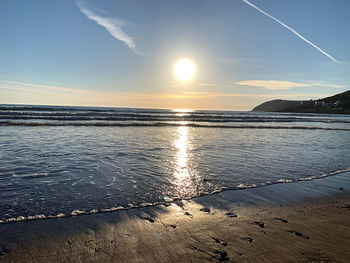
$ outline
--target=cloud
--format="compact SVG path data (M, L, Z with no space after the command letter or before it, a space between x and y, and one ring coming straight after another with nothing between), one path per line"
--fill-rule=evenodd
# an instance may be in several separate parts
M86 15L89 19L94 21L99 25L103 27L115 38L123 42L136 53L136 45L133 39L122 30L123 27L129 24L128 22L120 19L114 18L112 18L102 17L94 13L86 7L85 6L82 2L76 2L77 5L81 12Z
M198 83L198 86L215 86L215 84L209 83Z
M340 63L336 59L326 52L310 41L304 37L299 33L295 30L278 19L274 17L268 13L258 7L247 0L241 0L250 6L257 10L268 17L272 19L290 31L304 41L313 47L326 56L333 61L337 63Z
M289 81L269 80L247 80L243 81L233 82L235 84L243 86L260 87L261 87L272 90L282 90L291 89L297 87L314 87L318 86L325 87L340 88L344 88L344 86L343 85L333 84L325 82L319 81L313 81L295 82Z
M61 87L45 85L37 84L33 83L21 82L4 80L0 80L0 87L4 87L2 83L18 86L25 87L39 88L48 90L55 91L71 93L75 93L79 90L75 89L73 89Z
M222 97L229 98L227 97L247 98L268 99L272 99L278 97L278 98L289 99L293 99L308 98L306 97L311 95L307 94L272 94L274 95L268 94L262 94L240 93L233 93L211 92L206 92L186 91L188 92L183 92L181 96L180 95L175 97L173 93L168 94L170 98L195 99L211 98ZM329 96L328 92L326 95Z
M235 84L244 86L261 87L266 88L272 90L279 90L290 89L296 87L304 87L311 86L311 84L305 83L287 81L269 80L245 80L247 81L232 82Z
M312 87L313 86L320 86L324 87L339 88L343 88L347 87L345 85L335 84L330 83L321 81L305 81L305 83L310 83Z

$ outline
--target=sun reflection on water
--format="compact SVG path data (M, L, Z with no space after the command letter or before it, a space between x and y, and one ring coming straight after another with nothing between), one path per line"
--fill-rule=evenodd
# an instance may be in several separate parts
M173 142L176 152L174 156L174 170L173 179L171 182L173 186L172 190L175 197L180 198L185 198L193 195L196 191L196 180L197 174L195 170L191 166L191 160L192 154L191 150L192 148L192 144L191 139L189 135L189 127L185 126L177 127L177 135Z
M189 177L189 173L187 165L188 159L188 131L188 127L184 126L180 127L178 127L178 139L174 141L174 145L177 149L176 158L175 177L179 179L187 178Z

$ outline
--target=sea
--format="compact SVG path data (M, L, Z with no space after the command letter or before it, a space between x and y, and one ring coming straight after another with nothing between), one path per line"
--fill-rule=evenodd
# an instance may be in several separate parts
M174 110L94 107L11 105L0 105L0 223L98 213L154 205L216 193L230 189L235 190L265 186L271 184L311 180L343 173L350 172L350 115L276 113L229 111Z

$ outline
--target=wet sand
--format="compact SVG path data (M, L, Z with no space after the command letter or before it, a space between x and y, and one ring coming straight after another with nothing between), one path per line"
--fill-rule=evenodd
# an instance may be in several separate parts
M258 188L223 192L217 194L155 206L105 213L63 218L39 220L4 224L0 224L0 262L214 262L350 262L350 173L315 180L286 184L277 184Z

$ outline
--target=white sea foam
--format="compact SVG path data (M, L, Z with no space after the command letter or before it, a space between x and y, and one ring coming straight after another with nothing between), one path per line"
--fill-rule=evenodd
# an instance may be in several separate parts
M105 209L101 209L102 212L109 212L121 210L126 209L122 206L117 206L119 207L114 207Z
M19 216L16 218L12 217L14 218L9 218L5 220L0 220L0 223L4 223L7 222L5 223L17 222L29 220L43 219L48 218L45 215L41 214L37 215L31 216L26 217L24 216Z
M72 186L74 186L78 183L83 181L85 179L83 178L80 179L72 183Z
M330 175L334 175L342 173L350 172L350 166L349 168L342 170L335 171L330 173Z
M294 180L286 179L280 179L276 181L278 182L276 183L292 183L293 181Z
M86 212L81 210L75 209L77 210L73 210L71 213L72 216L76 216L84 214L86 214Z
M146 203L142 203L141 202L140 207L145 207L155 205L153 203L149 203L145 202Z
M27 218L23 216L19 216L18 218L17 216L17 221L23 221L27 219Z
M27 219L30 220L43 219L47 217L43 214L38 214L40 215L28 216Z
M237 185L237 188L240 189L246 189L247 187L247 186L243 184L241 184Z
M313 176L309 176L311 177L301 178L300 177L299 181L310 181L321 177Z
M45 183L50 184L54 182L51 180L44 180L46 181L42 181L40 182Z

